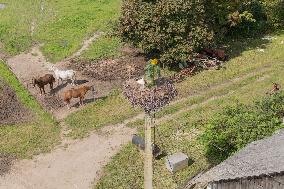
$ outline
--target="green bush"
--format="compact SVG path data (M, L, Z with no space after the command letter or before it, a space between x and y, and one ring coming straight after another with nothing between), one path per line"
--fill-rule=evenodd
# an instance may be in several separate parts
M278 28L284 26L284 0L253 0L231 1L227 1L217 0L211 2L207 7L208 19L211 19L211 27L214 28L215 33L217 38L230 36L243 37L257 35L262 34L268 30Z
M238 9L240 13L240 17L241 21L236 27L231 27L229 31L230 36L231 35L236 35L234 36L241 34L242 36L246 36L254 34L259 34L265 31L267 26L267 15L266 15L264 7L260 1L256 0L255 0L250 1L241 3Z
M266 12L268 21L269 21L270 25L271 25L276 28L283 27L284 25L284 0L263 0L263 2L262 2Z
M283 127L282 122L282 118L284 115L284 93L278 93L268 97L256 102L252 105L237 104L233 106L225 108L223 111L217 114L208 122L205 133L202 137L202 141L204 142L206 148L206 152L209 157L220 162L224 160L237 151L241 149L246 146L250 142L258 140L271 135L278 129Z
M235 27L229 28L229 34L237 36L238 35L246 36L257 35L261 34L269 30L277 28L284 26L284 0L250 0L248 1L242 1L239 6L236 10L240 12L241 22ZM250 18L246 17L251 14Z
M161 62L168 64L173 64L186 63L190 61L195 52L204 47L207 47L225 37L238 36L244 37L262 34L268 30L278 27L283 26L284 14L284 0L243 0L239 1L207 0L194 1L184 0L123 0L122 12L118 28L118 33L124 41L129 42L141 48L152 58L160 57Z
M243 2L240 6L239 9L242 13L246 11L252 14L252 15L255 20L254 22L250 22L248 23L245 19L244 22L239 26L237 31L240 32L244 33L246 35L250 35L261 34L267 31L273 30L284 26L284 1L282 0L251 0Z
M141 0L124 0L122 7L122 16L120 20L119 33L123 40L130 42L137 46L140 46L148 54L154 58L158 56L162 62L167 64L176 63L186 63L191 57L193 52L209 44L213 36L212 32L207 28L205 9L205 0L198 1L178 0L162 0L158 1L152 0L145 1Z

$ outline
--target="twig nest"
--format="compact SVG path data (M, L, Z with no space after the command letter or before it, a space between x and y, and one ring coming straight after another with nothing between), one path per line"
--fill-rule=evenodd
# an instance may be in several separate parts
M161 78L156 81L156 85L154 86L149 88L142 85L138 83L134 80L130 80L125 83L123 87L124 92L123 93L133 106L136 106L142 108L147 114L154 113L158 111L163 107L170 103L177 95L177 91L172 83L169 79Z

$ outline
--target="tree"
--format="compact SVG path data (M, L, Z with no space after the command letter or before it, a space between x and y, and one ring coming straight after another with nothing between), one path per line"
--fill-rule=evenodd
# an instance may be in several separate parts
M141 0L124 0L122 8L122 15L120 20L119 33L123 40L131 43L142 48L149 55L158 54L161 61L166 64L180 63L184 63L189 61L195 51L209 44L213 37L213 32L208 27L206 22L205 7L206 0L195 1L181 0L162 0L158 1L152 0L145 1Z
M155 56L159 58L162 63L166 65L177 65L187 63L191 61L196 52L205 47L212 45L217 41L221 41L224 37L258 35L269 29L271 25L278 27L283 26L284 10L284 0L188 0L123 0L122 13L119 23L118 32L123 40L143 49L151 57Z

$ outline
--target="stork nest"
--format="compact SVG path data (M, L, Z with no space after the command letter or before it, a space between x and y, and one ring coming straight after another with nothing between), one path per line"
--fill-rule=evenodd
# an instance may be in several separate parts
M145 87L139 84L134 80L130 80L125 83L123 87L123 93L133 106L139 107L143 109L147 114L154 113L158 111L163 107L170 103L177 95L177 91L172 83L169 79L163 78L161 78L156 81L157 85L149 88L145 86Z

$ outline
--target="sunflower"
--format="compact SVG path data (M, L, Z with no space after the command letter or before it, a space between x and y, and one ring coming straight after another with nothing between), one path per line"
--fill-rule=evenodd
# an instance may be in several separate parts
M152 59L151 62L152 65L157 65L158 63L158 59L154 58L156 59Z

